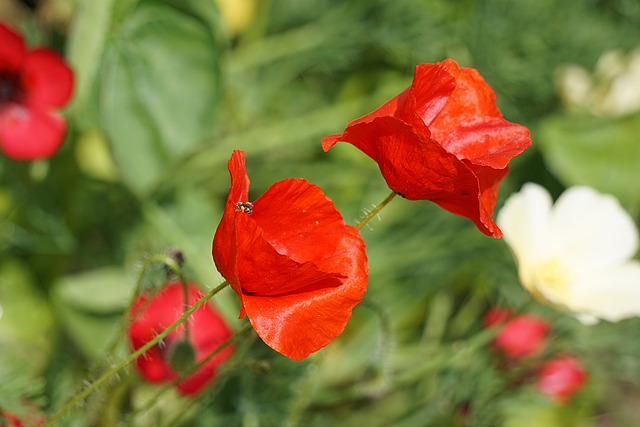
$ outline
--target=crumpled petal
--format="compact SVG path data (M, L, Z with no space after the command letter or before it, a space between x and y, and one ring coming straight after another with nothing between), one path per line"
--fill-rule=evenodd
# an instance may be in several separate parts
M0 145L6 155L16 160L33 160L52 156L58 149L63 142L66 129L66 122L58 115L36 107L26 108L20 104L11 103L0 108Z
M366 254L362 249L364 242L355 228L351 227L343 234L343 239L335 253L329 258L322 261L322 268L341 271L347 278L340 286L319 289L297 294L283 295L275 297L253 295L244 297L246 313L259 336L273 349L295 360L300 360L328 344L344 330L353 308L360 302L366 290L368 271Z

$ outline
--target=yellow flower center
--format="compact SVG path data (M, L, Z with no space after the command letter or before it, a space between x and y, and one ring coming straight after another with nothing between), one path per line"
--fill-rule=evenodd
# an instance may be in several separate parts
M539 299L547 300L551 299L554 304L561 304L567 300L568 296L569 286L571 279L570 274L566 267L560 263L558 259L550 259L542 262L537 265L532 272L532 285L531 287L535 297Z

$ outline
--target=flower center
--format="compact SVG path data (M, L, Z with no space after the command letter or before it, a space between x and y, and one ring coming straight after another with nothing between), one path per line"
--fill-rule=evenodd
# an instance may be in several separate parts
M0 104L3 104L12 101L16 102L20 100L23 94L23 90L20 84L19 79L19 74L11 71L0 71Z
M550 295L555 300L550 302L558 303L566 300L569 288L570 279L570 275L565 266L560 263L557 259L549 259L538 264L534 271L532 276L534 288L544 294L543 297Z

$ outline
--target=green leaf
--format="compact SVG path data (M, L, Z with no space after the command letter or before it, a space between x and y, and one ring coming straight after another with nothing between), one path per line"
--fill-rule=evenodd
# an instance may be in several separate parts
M122 312L127 306L134 288L134 281L122 269L107 267L71 276L64 277L54 285L52 296L58 315L69 334L83 354L91 359L101 356L103 351L116 328Z
M613 194L619 198L622 203L633 209L640 208L640 173L638 167L640 163L640 145L637 140L640 133L640 114L614 120L599 119L594 117L565 115L553 117L542 123L537 140L549 169L566 185L588 185L604 192Z
M114 0L103 0L99 1L85 0L78 7L75 18L72 23L68 40L67 58L75 72L75 88L74 101L77 109L83 110L97 74L111 20L111 13L113 8Z
M124 178L135 191L143 192L151 188L166 168L176 164L179 158L196 148L212 130L219 93L218 53L214 36L201 20L166 5L142 3L119 26L105 51L100 92L101 99L100 110L103 126L112 146L116 162Z

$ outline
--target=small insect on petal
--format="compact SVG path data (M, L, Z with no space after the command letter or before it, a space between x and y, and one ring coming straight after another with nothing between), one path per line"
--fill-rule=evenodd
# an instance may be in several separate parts
M248 214L252 214L253 208L253 204L250 202L237 202L235 206L235 210L244 213Z

